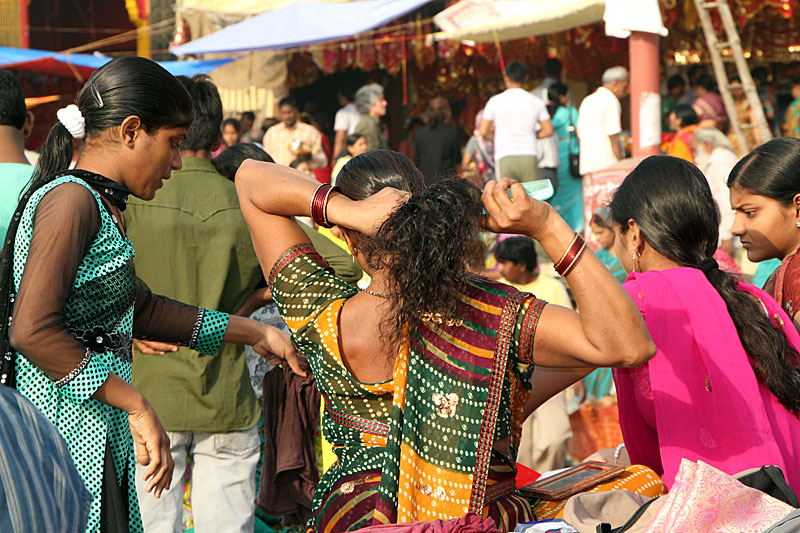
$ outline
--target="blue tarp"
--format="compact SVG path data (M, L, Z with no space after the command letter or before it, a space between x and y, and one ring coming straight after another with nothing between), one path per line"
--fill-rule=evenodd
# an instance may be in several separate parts
M87 77L96 69L108 62L112 58L87 54L65 54L41 50L0 47L0 67L12 67L70 76L74 75L73 68L82 76ZM210 60L170 61L159 62L164 68L174 75L183 75L190 76L201 73L206 73L235 59L233 58Z
M345 39L388 23L418 8L432 0L364 0L352 2L337 3L327 2L298 2L255 16L211 34L172 49L176 55L236 52L273 49L286 49L324 42Z

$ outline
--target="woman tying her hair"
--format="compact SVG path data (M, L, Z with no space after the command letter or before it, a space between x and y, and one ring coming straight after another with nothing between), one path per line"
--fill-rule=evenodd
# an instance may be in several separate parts
M182 344L213 356L221 342L251 344L262 357L274 352L296 368L296 355L288 335L252 320L182 304L153 294L136 277L133 267L134 251L118 221L129 194L149 200L173 170L182 168L179 147L192 117L192 101L181 83L156 63L135 56L113 60L95 72L77 96L77 103L60 110L41 152L33 183L21 200L8 231L0 259L0 340L4 355L0 382L15 387L43 412L64 437L83 480L93 497L86 531L142 532L135 482L134 455L146 469L147 491L158 497L171 481L173 465L168 438L147 399L131 385L132 337ZM67 170L73 157L73 139L80 139L82 147L74 170Z
M246 161L236 175L236 185L256 250L282 314L301 353L307 357L324 399L323 430L339 461L325 473L315 493L310 527L317 531L349 531L372 525L460 518L470 511L493 519L504 532L533 517L530 504L514 490L516 448L523 418L549 397L586 375L594 365L642 365L655 351L638 311L617 281L549 205L532 199L512 180L488 183L483 193L464 180L446 180L424 190L421 172L403 155L379 149L352 159L342 170L337 181L341 191L322 186L299 173L274 164ZM550 305L512 287L467 274L466 262L482 250L479 234L481 221L494 232L515 232L537 238L571 286L582 313ZM339 225L356 260L373 280L368 289L360 290L340 280L328 270L292 218L310 213L320 226ZM616 317L613 328L607 321L609 314ZM490 216L481 218L483 204Z
M739 237L750 261L760 262L770 259L780 259L781 264L768 279L764 288L781 306L799 329L797 313L800 308L800 220L800 139L780 137L771 140L757 148L738 162L731 172L728 181L731 205L736 213L732 230L733 235Z
M624 285L641 312L659 352L646 365L636 368L614 370L623 436L632 462L649 466L671 487L682 459L701 460L731 475L752 467L772 464L780 467L794 490L800 490L800 385L800 337L776 302L760 289L740 283L718 267L712 256L717 247L719 214L704 175L693 165L681 159L656 155L643 161L622 183L609 206L616 233L616 252L629 276Z

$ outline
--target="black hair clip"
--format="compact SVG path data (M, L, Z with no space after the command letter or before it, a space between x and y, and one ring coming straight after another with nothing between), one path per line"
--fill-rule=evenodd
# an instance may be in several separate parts
M98 106L98 108L102 108L104 105L104 103L97 88L96 83L93 78L90 82L90 89L92 94Z

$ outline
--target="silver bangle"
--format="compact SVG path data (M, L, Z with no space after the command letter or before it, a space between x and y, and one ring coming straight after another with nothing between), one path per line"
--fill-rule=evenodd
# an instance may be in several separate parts
M195 348L204 319L206 311L206 308L198 308L198 312L195 324L193 328L191 336L187 345L190 350Z
M617 463L622 449L626 447L624 443L618 445L615 449L614 456L614 462Z
M61 387L67 384L78 376L88 365L93 355L94 355L88 347L86 353L82 361L71 371L65 376L54 383L55 387Z

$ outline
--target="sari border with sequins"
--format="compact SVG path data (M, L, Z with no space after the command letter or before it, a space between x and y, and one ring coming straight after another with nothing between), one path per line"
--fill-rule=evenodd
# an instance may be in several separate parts
M504 306L498 331L496 350L490 385L478 442L477 457L473 478L473 486L470 499L469 510L477 513L482 513L487 491L487 480L498 413L507 366L509 350L511 345L517 315L522 302L529 294L518 291L509 296Z
M293 246L286 250L276 261L271 270L267 281L269 286L272 287L281 271L289 264L297 258L303 255L309 255L325 267L329 266L310 243L302 243Z

